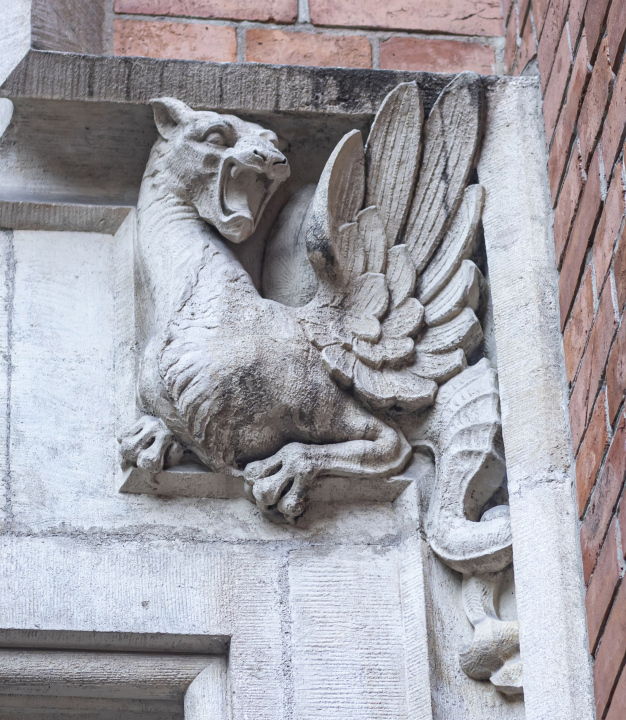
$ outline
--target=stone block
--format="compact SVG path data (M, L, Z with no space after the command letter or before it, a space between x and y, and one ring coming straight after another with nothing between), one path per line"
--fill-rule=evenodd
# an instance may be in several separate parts
M561 107L573 60L570 48L567 26L565 26L562 33L556 52L554 63L545 94L543 108L547 142L551 140Z
M310 9L311 21L316 25L344 27L358 27L382 29L415 30L467 35L499 36L503 34L501 6L499 0L447 0L439 5L434 5L428 0L392 0L382 3L377 0L364 0L358 3L343 3L332 0L310 0Z
M164 470L154 475L135 467L124 472L120 492L132 494L147 494L163 498L184 497L229 499L246 497L243 478L234 478L211 472L199 465L192 463L186 463ZM382 482L379 478L328 478L310 491L310 501L332 503L385 502L390 503L395 501L411 482L410 478L397 476Z
M614 434L601 475L597 483L585 515L581 529L581 545L585 582L588 583L594 568L608 528L623 487L626 471L625 420L623 415Z
M567 165L571 143L584 91L590 74L585 37L583 35L577 52L564 106L561 111L549 156L548 167L551 197L554 205L558 194L563 174Z
M578 124L578 128L584 169L588 167L598 135L602 127L607 107L613 86L613 75L608 56L608 45L605 37L601 43L590 80L581 109Z
M577 288L588 246L591 240L593 231L602 206L599 155L596 151L588 173L587 180L573 224L569 241L563 259L559 281L559 291L561 322L561 328L565 326Z
M598 470L608 443L606 416L605 392L602 392L598 398L577 456L576 465L576 482L579 516L582 517L594 486Z
M474 71L484 75L494 74L494 65L495 59L493 47L479 44L448 40L405 37L392 37L380 42L380 65L382 69L416 70L436 72L455 73L467 70Z
M521 41L518 52L513 75L519 75L523 73L529 62L535 58L537 54L537 47L533 29L531 22L527 21L522 32Z
M620 62L626 41L626 3L622 2L612 2L606 22L609 56L613 69L616 70Z
M603 30L608 7L611 0L588 0L584 12L584 23L589 49L590 56L593 61Z
M553 0L548 8L545 21L542 32L540 36L538 50L538 60L541 79L542 91L545 93L552 71L554 61L560 39L564 29L565 20L569 4L568 0ZM567 35L567 28L565 32Z
M612 96L602 130L602 151L607 177L611 174L615 162L621 150L626 130L626 63L623 62L615 82Z
M624 187L622 173L619 170L614 174L603 209L593 243L593 253L597 292L600 293L607 275L624 215L625 208Z
M601 385L609 352L617 324L615 317L610 288L607 284L599 300L598 307L595 318L577 378L570 399L569 411L574 451L577 451L585 429L590 420L592 411Z
M371 46L369 40L364 36L322 34L306 32L290 32L260 28L246 30L246 60L254 62L294 65L325 66L364 68L371 68Z
M235 61L237 57L236 37L235 28L217 25L206 25L194 23L115 19L114 24L114 41L115 53L119 55L223 62Z
M579 290L574 303L569 321L564 331L563 340L566 370L568 381L572 383L578 369L587 341L588 336L593 322L594 312L594 296L592 274L592 269L589 264L584 273Z
M613 423L621 404L626 388L626 323L622 322L614 344L607 364L606 375L606 385L609 419L609 423Z
M243 20L263 22L292 23L297 19L297 0L115 0L115 9L117 13L150 15Z
M587 590L586 603L589 637L590 652L594 655L599 637L609 612L620 577L621 567L618 554L621 550L621 544L618 551L618 533L616 520L613 520L596 565Z
M597 652L594 667L594 682L597 718L602 718L606 709L626 652L626 583L622 583L614 603Z
M558 269L560 268L572 224L575 217L583 187L583 177L580 165L580 158L576 144L559 196L554 217L555 256Z

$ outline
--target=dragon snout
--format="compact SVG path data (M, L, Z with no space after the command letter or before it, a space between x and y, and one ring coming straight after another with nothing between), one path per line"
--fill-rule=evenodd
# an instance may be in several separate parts
M261 174L272 180L281 182L289 177L290 173L289 165L286 156L268 140L262 137L252 136L240 139L234 149L233 154L238 162L245 166L253 167Z
M279 151L272 147L269 151L265 148L257 148L253 149L254 156L255 154L263 164L262 170L270 179L283 180L289 177L290 171L289 165L286 157Z

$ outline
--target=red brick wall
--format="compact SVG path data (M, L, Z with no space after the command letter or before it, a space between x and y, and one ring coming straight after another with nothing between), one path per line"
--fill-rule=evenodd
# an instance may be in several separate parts
M593 656L597 720L626 720L626 583L623 579L626 544L626 498L623 494L626 465L626 417L623 398L626 387L626 260L624 139L626 124L626 62L623 55L626 36L626 0L504 0L506 35L505 60L507 72L518 75L534 56L541 76L551 197L555 209L554 226L556 261L560 271L559 295L567 375L571 392L569 410L576 469L578 508L581 521L581 544L585 579L590 649Z
M115 0L114 43L116 54L218 61L236 61L452 72L471 69L483 74L501 73L504 68L504 42L500 0Z

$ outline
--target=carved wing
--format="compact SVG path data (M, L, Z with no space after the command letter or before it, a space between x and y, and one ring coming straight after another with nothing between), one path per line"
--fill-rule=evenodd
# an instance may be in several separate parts
M467 186L480 140L482 120L482 91L478 75L464 72L443 90L425 123L421 95L415 83L401 84L386 97L375 119L365 148L359 130L344 135L329 159L310 202L294 201L293 226L288 234L280 224L269 250L275 254L281 243L292 272L281 271L284 277L299 275L293 272L305 252L319 284L315 296L300 312L311 342L319 349L330 375L343 387L353 387L356 395L375 410L396 407L413 411L432 404L438 387L466 367L466 358L482 341L482 331L475 313L481 296L482 274L470 259L485 197L480 185ZM277 260L273 270L267 271L269 296L282 301L280 295L287 282L281 279ZM297 292L282 293L288 304L299 305Z

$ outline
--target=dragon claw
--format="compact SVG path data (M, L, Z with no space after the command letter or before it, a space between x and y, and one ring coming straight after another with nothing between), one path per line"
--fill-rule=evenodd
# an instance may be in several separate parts
M262 514L276 522L287 522L295 525L297 520L304 513L307 503L306 493L312 476L310 468L302 466L306 459L293 452L287 452L283 450L270 458L250 463L245 469L246 487L246 496L255 503Z
M123 463L126 467L135 466L154 474L162 471L164 467L176 465L182 456L183 448L160 418L145 415L129 429L128 433L118 439Z

